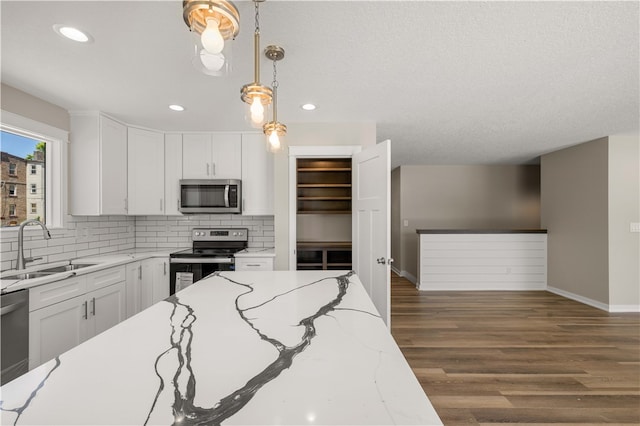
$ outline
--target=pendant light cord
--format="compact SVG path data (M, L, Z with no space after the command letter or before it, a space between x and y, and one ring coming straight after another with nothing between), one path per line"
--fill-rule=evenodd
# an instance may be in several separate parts
M277 121L277 91L278 87L277 76L277 70L276 66L278 61L274 59L273 62L273 80L272 84L273 98L273 122L276 123Z

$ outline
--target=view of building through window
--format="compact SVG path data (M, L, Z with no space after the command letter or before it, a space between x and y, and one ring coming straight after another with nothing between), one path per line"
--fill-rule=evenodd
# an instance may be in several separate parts
M16 226L28 219L36 219L45 222L46 175L45 171L46 161L46 142L40 141L8 132L1 131L0 138L1 172L0 205L0 219L2 227Z

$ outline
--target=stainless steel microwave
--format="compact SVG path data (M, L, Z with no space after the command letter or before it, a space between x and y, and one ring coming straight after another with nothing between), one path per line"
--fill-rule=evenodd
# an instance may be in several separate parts
M179 211L185 214L208 213L230 213L237 214L242 212L241 180L184 179L179 181L180 189Z

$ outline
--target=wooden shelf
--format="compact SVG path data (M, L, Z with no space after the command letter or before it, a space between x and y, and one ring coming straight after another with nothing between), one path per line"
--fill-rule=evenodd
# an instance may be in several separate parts
M297 242L297 270L306 270L313 269L317 270L340 269L352 269L352 262L351 242L332 242L311 241L307 242Z
M351 212L351 193L352 189L351 182L351 158L307 158L297 160L297 212L301 214L346 214Z

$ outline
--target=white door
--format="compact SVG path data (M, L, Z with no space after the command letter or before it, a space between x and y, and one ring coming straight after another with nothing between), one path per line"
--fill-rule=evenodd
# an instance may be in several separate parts
M390 141L386 140L353 156L352 173L352 221L353 267L386 325L390 328L390 170Z

